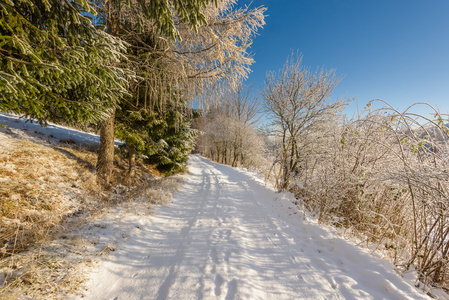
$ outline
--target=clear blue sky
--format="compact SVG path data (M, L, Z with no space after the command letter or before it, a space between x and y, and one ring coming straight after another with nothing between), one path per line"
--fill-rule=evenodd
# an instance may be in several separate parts
M358 97L358 105L361 109L372 99L382 98L403 111L412 102L424 101L438 107L441 113L449 113L449 0L274 0L254 0L250 7L264 6L268 8L265 26L255 38L251 50L256 62L246 83L253 83L262 90L266 72L270 70L278 71L292 52L302 52L304 65L313 67L322 66L328 69L336 69L337 74L346 76L335 91L334 96ZM247 0L238 0L238 6L252 2ZM354 105L347 112L350 116L356 109Z

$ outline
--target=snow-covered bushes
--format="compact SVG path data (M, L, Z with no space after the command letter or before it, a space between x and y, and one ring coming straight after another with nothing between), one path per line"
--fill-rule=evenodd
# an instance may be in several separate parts
M412 265L419 270L422 280L429 280L436 284L447 284L449 280L448 256L449 252L448 240L449 236L448 208L449 204L449 130L444 124L442 116L436 112L433 120L412 113L408 110L402 113L388 107L370 111L336 130L333 139L329 139L327 151L312 151L308 153L307 163L303 164L297 174L304 188L294 188L295 192L302 196L305 206L318 214L321 221L352 229L367 237L367 242L372 242L391 251L396 264L408 268Z
M382 100L372 102L387 105L383 108L371 109L371 102L365 112L349 122L343 122L342 110L349 102L345 100L331 100L332 92L341 79L333 70L317 69L314 73L301 65L301 56L289 58L281 71L268 73L263 94L267 115L272 121L274 162L268 176L275 180L278 190L288 189L297 195L307 209L316 213L320 221L347 228L366 237L368 242L390 251L397 265L401 265L406 269L413 266L420 271L421 281L429 280L436 284L449 284L449 267L448 263L449 247L449 198L449 130L444 124L442 116L433 108L435 118L431 119L411 112L419 105L425 105L427 110L432 106L425 104L415 104L402 113L394 109Z

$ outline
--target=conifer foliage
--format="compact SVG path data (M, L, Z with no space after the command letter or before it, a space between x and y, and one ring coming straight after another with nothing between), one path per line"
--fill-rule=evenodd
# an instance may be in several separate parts
M127 49L122 41L107 34L102 30L93 26L91 20L81 13L96 14L86 1L54 0L0 0L0 110L24 115L44 123L49 120L57 122L63 120L68 123L81 122L92 122L107 118L110 109L113 107L112 96L126 93L125 70L111 67L113 63L124 59L123 52Z
M190 124L193 119L199 117L198 113L186 107L185 101L173 98L170 102L165 104L163 109L142 107L138 109L129 102L121 102L121 110L117 111L115 122L115 136L124 141L128 147L129 163L129 172L132 178L135 157L132 156L136 155L146 157L148 162L156 165L160 171L166 174L170 174L183 169L190 153L194 148L195 140L198 134L197 130L191 128Z
M157 113L154 124L149 129L151 135L159 147L153 147L153 153L147 152L149 162L157 164L160 171L169 174L182 170L188 160L188 156L195 146L195 140L199 132L191 127L191 121L199 116L198 114L185 108L183 102L176 105L170 106L167 112Z
M147 1L143 0L127 1L122 0L108 1L95 1L97 8L102 9L100 22L103 22L110 34L132 43L131 63L123 67L134 70L139 77L139 81L145 84L146 100L148 95L148 78L159 78L159 71L147 67L147 61L152 66L156 43L146 43L149 36L150 40L160 33L162 40L174 40L180 36L175 26L174 20L184 21L191 28L195 29L206 22L201 9L211 2L211 0L177 0ZM105 186L109 186L113 168L114 148L114 141L115 109L109 118L101 124L100 139L100 149L96 168L99 181ZM130 165L129 170L131 177L136 146L135 144L129 144ZM160 85L156 90L156 96L160 90L165 90L166 85ZM136 103L134 113L139 114L140 106ZM120 103L120 97L116 97L115 103ZM136 83L132 81L131 86ZM140 85L137 84L137 91Z

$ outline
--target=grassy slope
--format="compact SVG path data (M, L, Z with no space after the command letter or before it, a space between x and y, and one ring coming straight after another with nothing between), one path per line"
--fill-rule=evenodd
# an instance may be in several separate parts
M137 177L132 186L123 185L123 175L126 168L126 162L118 156L116 157L115 186L111 191L102 191L95 181L95 167L96 160L95 147L61 143L50 139L43 128L37 132L39 136L27 134L26 129L0 127L0 299L58 299L78 289L84 280L84 273L96 256L104 254L108 251L107 247L95 247L95 242L84 237L82 231L74 232L74 230L91 225L111 206L129 199L138 199L150 203L159 202L160 191L154 194L156 186L152 170L142 165L137 168Z

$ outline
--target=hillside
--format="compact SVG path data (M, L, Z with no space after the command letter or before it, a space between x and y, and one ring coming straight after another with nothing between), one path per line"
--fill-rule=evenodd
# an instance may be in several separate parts
M95 178L96 151L99 143L99 136L52 124L45 128L36 123L30 122L12 115L0 113L0 185L0 299L38 299L61 298L70 291L76 290L85 279L83 275L96 258L103 254L109 244L87 239L83 231L77 229L95 226L96 220L108 213L109 209L120 203L129 207L139 207L143 213L150 212L154 203L167 200L171 194L174 184L168 184L168 180L156 177L154 171L142 165L137 166L137 177L133 185L125 185L122 174L127 164L118 156L116 157L115 186L109 191L102 190L97 184ZM144 204L138 206L139 201Z

